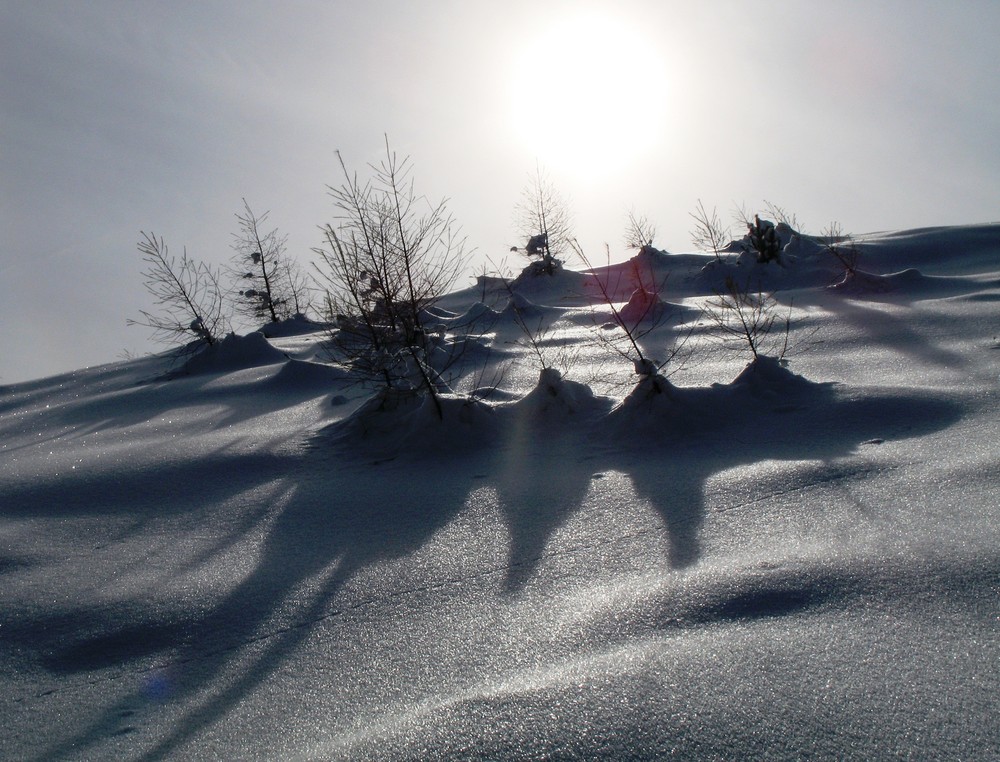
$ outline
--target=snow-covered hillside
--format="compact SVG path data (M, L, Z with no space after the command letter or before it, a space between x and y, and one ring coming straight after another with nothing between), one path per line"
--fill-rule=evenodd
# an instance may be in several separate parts
M347 368L329 362L326 330L308 324L234 338L186 361L166 354L0 388L0 757L7 759L490 759L547 758L990 759L1000 753L1000 224L875 234L859 239L857 270L850 278L815 238L785 235L780 263L645 250L627 263L502 283L485 279L437 306L441 346L463 346L440 416L428 398L372 397ZM770 355L784 348L784 318L790 314L787 363L723 348L701 308L712 305L728 276L757 281L779 301ZM658 375L637 376L615 314L636 326L643 355L668 363ZM600 300L598 283L611 293L615 310Z

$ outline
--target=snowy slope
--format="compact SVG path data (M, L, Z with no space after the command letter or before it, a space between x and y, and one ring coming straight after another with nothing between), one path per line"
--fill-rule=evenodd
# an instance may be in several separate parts
M165 355L0 388L0 758L69 759L802 758L988 759L1000 757L1000 515L1000 226L968 226L865 236L857 275L847 281L811 238L790 241L784 267L648 252L625 264L516 283L518 314L529 316L550 369L543 372L514 320L509 295L476 287L444 299L439 318L453 330L478 315L482 333L441 419L424 403L377 411L347 370L328 364L322 334L292 330L237 339L184 365ZM764 361L745 371L748 356L719 351L700 310L726 277L753 272L792 314L790 365ZM644 351L661 359L681 345L667 378L640 380L614 352L613 311L596 298L595 277L609 287L620 311L644 305L672 314L642 338Z

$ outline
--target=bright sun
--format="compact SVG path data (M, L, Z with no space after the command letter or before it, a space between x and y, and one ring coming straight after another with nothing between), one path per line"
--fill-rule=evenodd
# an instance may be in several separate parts
M668 94L664 61L645 34L628 26L619 19L608 15L588 14L557 21L530 40L516 53L510 85L511 128L544 165L601 176L633 162L662 139Z

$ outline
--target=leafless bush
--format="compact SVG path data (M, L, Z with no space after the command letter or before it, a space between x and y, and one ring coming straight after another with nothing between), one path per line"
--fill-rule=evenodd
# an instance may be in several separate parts
M783 359L787 353L790 322L790 309L784 323L784 334L776 339L771 333L777 318L776 311L777 303L771 294L764 294L760 288L752 288L749 279L741 283L731 276L727 276L724 289L716 294L715 298L708 301L703 311L708 322L716 329L719 340L728 348L747 349L755 360L763 354Z
M652 247L656 232L656 228L645 215L640 215L633 210L627 211L625 235L624 241L626 248L631 249L642 250L647 247Z
M551 368L558 369L562 375L566 375L572 369L579 357L579 351L571 351L564 345L554 347L552 340L552 326L548 325L544 314L540 314L535 306L525 302L514 289L510 281L505 279L504 283L509 297L507 309L514 323L521 332L521 338L513 343L525 347L539 369L546 370Z
M826 250L844 270L846 276L853 276L857 269L860 256L860 250L851 236L844 233L840 225L833 221L821 235L825 243Z
M324 226L325 245L315 250L320 258L316 275L325 295L326 318L338 326L333 333L333 345L359 373L391 390L414 389L430 395L441 412L437 394L442 387L441 364L435 359L444 336L428 330L429 310L452 287L465 261L465 243L443 201L433 206L415 192L408 158L400 160L386 139L386 157L377 165L371 165L372 178L363 182L349 170L338 152L344 180L340 186L329 188L336 212L336 223Z
M694 245L701 250L710 251L715 255L717 261L722 261L722 252L731 240L731 232L729 227L722 224L715 208L709 213L699 198L695 211L689 215L695 220L695 227L690 233Z
M285 255L286 236L280 235L277 229L264 232L261 228L268 218L269 212L258 215L253 212L247 201L243 199L244 211L236 214L239 230L234 236L231 274L237 285L238 298L235 302L237 312L250 319L277 322L304 311L307 299L307 284L296 262Z
M137 246L147 267L143 272L145 288L153 298L158 312L140 311L141 319L128 319L127 324L144 326L153 329L152 339L165 343L192 343L192 348L197 349L199 345L213 345L229 332L229 320L226 314L217 272L205 264L189 259L185 248L179 262L170 254L163 238L151 233L141 232L142 239Z
M732 216L735 221L740 227L747 228L751 226L753 218L753 214L749 210L749 208L745 202L740 203L735 205L731 211Z
M521 251L529 257L536 260L539 274L553 275L563 263L559 258L570 245L571 231L571 217L567 203L548 177L536 165L536 171L522 193L522 197L515 207L515 222L518 234L527 242L523 247L512 247L512 251Z
M797 232L802 232L797 216L793 213L788 212L785 208L765 199L764 204L765 214L776 223L786 225Z
M599 342L613 353L632 363L635 374L642 376L654 376L681 355L687 338L667 350L664 357L654 358L643 351L639 342L670 318L665 309L665 304L660 298L666 280L657 281L653 272L643 273L637 264L632 273L637 286L625 308L619 308L615 295L617 284L610 284L608 277L602 278L598 269L594 267L580 244L574 239L571 244L576 254L592 274L601 300L611 313L613 329L621 330L620 334L611 334L599 329L595 334ZM606 257L610 263L610 253L606 245Z

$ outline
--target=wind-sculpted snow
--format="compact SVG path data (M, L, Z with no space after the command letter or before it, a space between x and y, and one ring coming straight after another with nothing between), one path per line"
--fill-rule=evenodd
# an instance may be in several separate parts
M231 334L215 345L202 348L199 352L184 362L178 373L189 375L208 373L217 373L264 365L272 364L287 359L285 355L276 349L268 342L263 333L255 332L242 336Z
M971 748L987 754L995 748L990 729L975 725L965 714L946 719L924 711L922 703L942 709L953 704L976 713L988 710L974 687L976 664L987 654L962 642L985 634L984 628L937 628L920 611L929 589L946 587L955 607L971 603L963 592L966 567L945 565L922 575L915 567L886 570L862 560L850 571L834 568L751 570L737 580L722 578L690 580L681 590L657 588L656 580L635 577L634 586L648 591L640 602L626 590L612 598L604 620L577 627L587 638L541 666L514 670L502 680L476 683L408 705L394 706L382 716L322 748L317 755L401 759L427 754L439 758L608 758L612 759L703 758L794 758L803 754L825 758L867 758L905 753L919 744L922 756L950 758L958 749ZM896 647L924 653L927 638L939 637L932 659L937 669L966 679L948 688L924 680L913 666L899 679ZM897 611L898 632L890 644L881 638L887 609ZM976 579L980 583L996 582L999 571L995 565ZM865 683L884 686L878 694L866 693ZM837 625L846 617L855 625L847 630ZM799 678L805 671L815 682Z
M687 310L682 306L671 304L665 301L654 291L638 288L633 292L628 301L619 312L619 319L630 328L646 325L655 325L671 317L675 318Z
M748 268L708 257L653 252L586 273L523 277L519 308L547 331L533 349L511 314L507 282L485 281L436 308L440 348L460 346L470 365L439 395L361 385L349 366L320 361L326 326L313 335L290 330L202 356L182 374L178 355L140 359L0 389L0 757L7 759L743 759L986 759L1000 757L997 590L1000 586L1000 376L997 366L999 228L988 225L864 238L864 272L886 279L892 290L826 288L844 277L833 268L818 282L820 245L803 238L773 279L809 342L786 360L719 354L697 317L707 292ZM663 286L655 298L686 310L644 336L643 352L671 347L690 330L693 358L638 377L650 365L607 351L599 336L610 308L595 297L595 278L607 278L622 308L651 271ZM955 268L927 265L944 248Z

